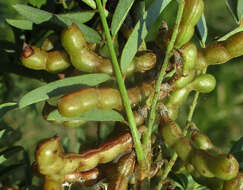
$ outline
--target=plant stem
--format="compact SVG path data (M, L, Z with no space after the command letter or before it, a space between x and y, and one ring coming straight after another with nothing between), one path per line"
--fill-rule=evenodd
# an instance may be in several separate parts
M161 190L162 186L163 188L164 181L167 177L173 166L176 161L178 156L176 156L178 155L174 152L170 160L167 164L165 168L165 170L164 170L159 183L156 188L156 190Z
M163 80L165 76L166 72L167 66L172 55L172 51L174 47L175 42L178 34L179 27L181 20L183 12L184 6L184 0L180 0L179 8L178 9L177 16L171 39L169 44L168 45L164 61L163 60L163 65L159 74L159 76L156 82L155 86L155 90L152 102L151 110L149 114L148 125L148 131L145 133L143 141L145 145L145 148L146 152L150 149L151 145L151 137L153 126L155 120L156 114L156 105L159 97L160 87Z
M113 65L113 67L118 84L122 98L126 112L128 120L130 125L130 129L132 134L135 148L138 161L141 166L146 166L145 160L145 156L140 140L140 136L138 132L134 118L130 104L130 103L126 89L122 75L119 66L118 62L113 45L110 33L108 24L107 23L103 7L102 6L101 0L96 0L97 5L100 16L104 30L106 38L110 53Z

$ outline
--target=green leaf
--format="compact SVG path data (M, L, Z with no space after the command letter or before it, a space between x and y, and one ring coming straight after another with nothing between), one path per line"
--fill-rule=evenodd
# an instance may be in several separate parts
M34 6L40 8L41 6L46 4L47 0L29 0L29 3Z
M52 18L53 14L46 11L45 11L35 8L26 5L20 4L15 4L17 5L13 5L13 6L17 12L23 16L30 21L31 21L36 24L40 24L49 20Z
M236 22L237 24L239 22L237 14L237 1L235 0L225 0L227 6L234 19Z
M17 103L13 102L8 102L10 103L5 103L0 105L0 118L6 113L9 111L18 107Z
M217 41L221 42L219 41L224 41L228 39L230 37L235 34L243 31L243 27L237 27L237 28L230 32L225 35L217 40Z
M237 3L237 15L239 20L243 18L243 1L242 0L238 0Z
M19 108L23 108L29 105L42 101L49 99L49 98L68 93L74 91L78 90L87 86L95 86L110 79L110 76L106 74L86 74L88 75L77 76L59 80L54 82L48 83L48 84L33 90L28 93L21 98L19 102Z
M24 30L32 30L32 26L33 24L32 22L28 20L24 20L10 19L6 19L6 22L10 25L17 28Z
M135 55L140 45L144 39L147 35L151 27L156 20L157 18L169 3L172 0L155 0L153 4L150 7L145 13L142 18L138 21L125 45L121 56L121 60L120 64L122 72L125 73L127 69Z
M3 156L5 155L1 155L0 158L0 163L1 165L4 161L8 160Z
M62 14L58 14L56 15L58 19L65 23L65 24L70 25L73 23L79 24L77 23L83 23L87 22L92 19L95 13L94 11L81 11L83 12L70 13Z
M122 121L124 120L123 116L119 113L113 110L103 110L93 109L89 111L84 113L79 116L75 117L65 117L61 116L57 109L51 112L48 116L47 120L63 121L78 120L96 121Z
M7 129L2 129L4 130L0 130L0 140L4 134L6 130Z
M197 25L196 24L196 29L197 35L201 43L205 48L205 43L207 38L208 32L207 26L206 24L206 20L204 14L203 14L200 19Z
M94 0L82 0L82 1L93 9L96 9L96 4Z
M111 32L113 36L117 36L116 35L124 21L126 17L134 2L134 0L119 0L118 4L116 8L112 19L111 28Z

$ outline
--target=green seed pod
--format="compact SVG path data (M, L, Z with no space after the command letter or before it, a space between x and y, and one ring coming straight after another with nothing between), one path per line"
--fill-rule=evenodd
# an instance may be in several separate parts
M58 110L62 116L68 117L72 117L77 116L92 109L93 108L95 108L98 103L98 98L97 100L98 95L96 89L92 88L88 88L90 89L84 89L67 95L61 98L58 103Z
M213 161L210 158L212 157L206 152L202 150L194 150L192 155L191 157L191 161L190 161L191 163L198 172L202 175L206 177L215 177L214 173L210 170L208 165L210 161ZM215 160L214 160L215 162L217 161Z
M36 70L45 70L46 68L47 57L47 53L39 48L38 48L34 46L30 46L25 44L24 46L25 46L23 50L21 58L20 58L23 65L28 68Z
M225 47L229 53L232 57L237 57L243 55L243 32L238 32L240 33L237 33L232 36L225 41L223 42L225 46Z
M59 173L58 172L63 169L63 160L59 155L63 154L65 152L60 144L60 138L58 137L54 137L54 138L46 140L41 143L40 144L35 154L36 158L38 171L43 175L49 174L48 175ZM51 169L50 167L51 165Z
M177 151L176 152L182 161L183 160L185 162L189 162L187 161L191 158L193 149L190 143L190 140L185 137L181 137L172 147L172 148Z
M189 41L193 35L194 31L194 27L198 22L203 12L204 8L204 4L203 0L186 0L185 3L184 9L181 22L179 28L179 33L176 40L175 47L178 48L179 48Z
M76 24L73 24L67 28L62 32L61 37L61 42L65 50L70 54L74 54L79 53L80 50L87 47L87 44L82 32L81 31Z
M180 26L179 30L179 34L176 39L176 42L175 47L178 49L188 42L190 41L190 40L193 36L195 31L194 26L188 25L183 25L185 26Z
M156 62L156 55L153 53L150 52L146 53L140 56L136 56L133 61L134 63L136 68L134 69L138 72L142 72L142 73L151 69L155 66Z
M230 180L236 177L238 173L239 169L239 164L235 158L230 154L228 155L217 155L215 158L215 156L212 158L208 160L208 165L210 169L214 174L216 177L225 180Z
M172 105L180 106L187 98L190 92L187 88L187 87L173 91L169 99L167 104Z
M212 44L203 50L204 55L207 63L208 65L212 65L224 63L231 59L232 58L228 51L224 45L224 43L218 42Z
M64 190L64 189L61 182L57 180L54 180L48 177L45 177L44 179L43 188L41 189L46 190Z
M170 147L174 146L177 141L182 137L181 133L182 135L181 129L176 123L171 121L169 122L164 123L164 121L161 121L159 131L160 129L160 133L162 137L166 144Z
M204 150L209 150L214 148L214 146L211 141L208 137L208 136L205 135L196 130L193 130L191 133L191 139L194 146L199 149Z
M68 55L63 51L52 51L47 54L47 58L46 69L48 72L57 73L63 71L69 67L71 65L69 59Z
M237 175L238 176L228 181L225 181L223 188L223 190L243 190L243 173L239 172L239 174Z
M73 66L77 69L84 72L102 72L102 68L106 73L111 74L113 73L113 69L111 63L109 59L105 59L99 56L92 51L91 51L86 48L80 50L76 53L71 53L70 56L71 61Z
M208 93L210 92L215 88L216 84L216 80L214 76L210 74L203 74L199 76L198 76L195 80L186 87L189 89L190 89L203 93Z
M123 106L122 104L122 100L120 94L120 92L118 90L110 88L105 88L107 89L98 89L97 92L99 94L98 98L98 102L97 107L98 109L102 109L106 110L107 109L111 109L122 110Z
M195 65L195 69L201 71L203 71L207 66L207 62L203 53L200 49L197 54L198 54L197 60Z
M174 81L172 81L172 86L175 87L173 88L177 90L183 88L193 80L195 76L195 72L194 71L190 71L189 73L184 76L179 77L179 78Z
M184 45L180 50L180 52L181 52L184 64L183 67L183 75L188 75L186 74L192 73L190 72L194 69L198 55L197 54L197 47L192 43L188 43Z

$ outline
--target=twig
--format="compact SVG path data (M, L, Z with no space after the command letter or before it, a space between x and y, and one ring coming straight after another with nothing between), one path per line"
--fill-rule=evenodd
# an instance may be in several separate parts
M117 58L115 52L110 33L108 24L107 23L103 7L101 1L102 0L96 0L97 5L101 20L104 30L106 38L110 53L116 78L117 80L120 91L124 105L128 120L130 125L130 129L132 134L135 148L138 161L141 166L146 167L145 155L140 141L140 137L138 132L130 104L128 97L128 96L124 82L119 66Z

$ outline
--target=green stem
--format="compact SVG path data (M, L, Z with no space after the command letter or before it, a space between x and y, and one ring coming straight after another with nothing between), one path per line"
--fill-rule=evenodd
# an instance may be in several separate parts
M176 163L177 158L177 154L174 152L170 160L167 164L164 170L159 183L158 184L156 188L156 190L161 190L161 189L163 186L164 182L168 175L174 165L175 161Z
M153 126L155 120L156 114L156 105L158 100L160 88L162 82L165 76L166 72L167 66L172 55L172 50L173 50L177 35L178 35L179 26L181 21L182 16L184 7L184 0L180 0L180 2L176 20L172 35L170 42L168 45L164 61L158 78L155 85L155 90L152 102L151 110L149 114L148 125L148 131L145 133L143 141L145 145L146 151L147 151L150 149L151 145L151 137Z
M100 16L104 30L106 38L110 53L116 78L117 80L120 91L124 105L128 120L130 125L130 129L132 134L135 148L138 161L141 166L146 166L145 161L145 156L140 140L140 136L138 131L136 125L128 96L124 82L119 66L118 62L113 45L110 33L108 24L107 23L103 7L102 6L101 0L96 0L97 5Z

